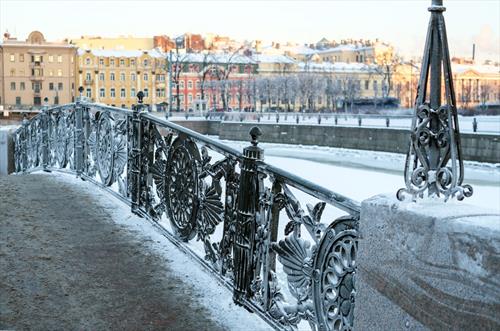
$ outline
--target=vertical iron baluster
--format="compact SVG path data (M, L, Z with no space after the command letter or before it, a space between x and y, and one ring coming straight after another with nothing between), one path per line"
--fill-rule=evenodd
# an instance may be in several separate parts
M141 189L140 185L141 151L141 134L142 136L141 123L140 112L142 108L143 97L144 95L142 91L137 92L138 104L134 106L133 116L132 123L132 142L131 157L132 161L131 163L132 167L131 172L131 202L132 200L131 208L132 212L137 213L139 209L140 201Z
M46 96L44 99L44 105L42 109L41 117L40 122L41 122L42 134L42 163L43 169L44 171L48 171L48 99Z
M83 169L83 112L82 97L83 87L79 87L80 94L80 98L77 98L76 102L75 111L75 149L74 153L75 161L75 168L77 177L81 177Z
M263 160L263 150L257 146L258 142L258 138L262 133L258 127L254 127L249 131L252 138L251 145L245 148L243 152L243 160L241 164L240 186L239 186L235 241L233 248L234 262L234 295L233 299L236 303L240 303L240 299L251 296L251 291L250 286L253 280L254 270L253 262L256 220L256 213L258 209L259 189L259 184L258 175L256 167L256 161Z

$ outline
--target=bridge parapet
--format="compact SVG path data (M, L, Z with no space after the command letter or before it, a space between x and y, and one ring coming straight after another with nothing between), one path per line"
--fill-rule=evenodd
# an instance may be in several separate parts
M393 197L382 195L363 201L359 228L363 235L359 243L357 281L357 303L355 311L356 330L371 330L407 329L416 330L464 330L473 328L477 330L495 330L500 328L499 306L500 262L500 213L456 202L450 202L446 206L434 200L418 203L399 202Z
M258 314L276 329L295 329L299 324L322 330L339 330L352 327L354 314L356 257L360 203L264 162L263 151L258 145L260 130L253 127L251 146L244 149L244 153L183 127L152 115L144 110L141 98L133 111L89 103L82 98L75 103L51 108L45 107L42 112L24 123L14 134L16 172L40 170L69 172L104 188L131 206L131 211L156 224L172 241L202 264L233 291L235 301Z

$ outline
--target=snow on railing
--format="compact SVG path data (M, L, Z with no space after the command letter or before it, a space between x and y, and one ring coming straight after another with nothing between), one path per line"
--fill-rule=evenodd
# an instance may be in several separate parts
M15 135L15 163L17 173L41 169L73 173L106 189L131 206L133 212L152 222L172 241L204 266L234 293L234 301L259 315L276 329L294 329L308 327L314 330L342 330L352 328L355 291L354 283L360 203L264 162L264 151L257 145L261 131L255 126L251 131L252 143L241 152L181 126L145 112L140 92L139 102L134 111L88 103L81 97L76 103L50 108L46 108L30 120L25 119Z

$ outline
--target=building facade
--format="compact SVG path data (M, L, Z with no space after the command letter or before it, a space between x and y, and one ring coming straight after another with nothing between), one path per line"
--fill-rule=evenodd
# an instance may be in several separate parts
M144 103L151 106L152 110L164 108L168 100L167 93L167 68L166 55L158 50L87 50L79 49L77 61L78 65L78 73L77 80L78 86L84 86L84 95L94 102L120 107L130 108L137 103L136 94L142 90L144 94Z
M33 31L24 42L11 37L7 32L0 46L0 104L5 109L26 109L40 107L46 97L49 104L62 104L74 101L75 91L76 59L76 47L65 42L47 42L40 31Z
M70 43L81 49L92 49L115 50L149 50L154 48L154 37L141 38L129 36L123 36L108 38L97 36L82 36L79 38L70 40Z

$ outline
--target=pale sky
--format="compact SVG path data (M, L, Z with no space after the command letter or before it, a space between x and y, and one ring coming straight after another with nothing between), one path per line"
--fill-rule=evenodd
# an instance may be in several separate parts
M25 39L31 30L40 30L48 40L78 38L82 35L98 35L110 37L121 35L148 36L163 34L174 36L187 32L198 33L214 33L229 36L237 40L292 41L302 43L316 42L323 37L339 40L343 38L379 39L390 42L404 55L421 55L430 13L426 10L431 0L371 1L367 0L337 1L240 1L236 0L230 1L134 1L98 1L44 0L34 1L12 0L0 0L0 30L2 34L7 30L20 39ZM500 0L444 0L446 21L451 55L472 56L472 43L476 41L476 54L479 59L491 59L500 62Z

